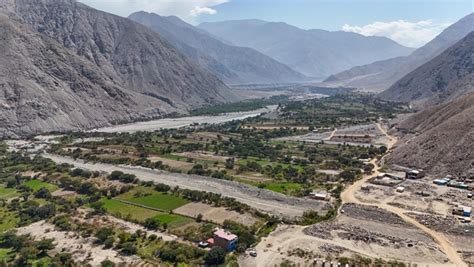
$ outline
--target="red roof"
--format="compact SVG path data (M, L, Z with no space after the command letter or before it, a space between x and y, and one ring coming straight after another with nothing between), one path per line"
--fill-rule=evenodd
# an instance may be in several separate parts
M212 245L214 244L214 238L210 238L205 241L209 244Z
M230 241L236 239L237 237L238 236L229 232L224 231L223 229L219 229L214 232L214 235L219 237L220 238Z

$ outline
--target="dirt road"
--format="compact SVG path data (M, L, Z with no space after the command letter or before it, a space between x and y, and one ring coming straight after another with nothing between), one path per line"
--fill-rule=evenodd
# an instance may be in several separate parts
M152 181L158 183L163 183L172 187L177 186L192 190L211 192L234 198L238 201L261 211L274 215L292 218L300 216L306 211L311 209L323 214L330 208L328 202L302 198L291 197L282 194L232 181L218 179L209 177L176 173L170 173L163 171L140 167L124 165L117 165L98 163L89 163L82 160L75 160L71 158L57 155L47 154L42 155L58 163L67 163L79 168L110 173L115 170L136 175L138 179L145 181Z
M341 198L342 204L349 203L353 203L363 205L376 206L396 214L401 217L405 221L413 225L427 234L435 240L452 263L456 264L456 266L468 266L457 252L457 250L447 239L444 235L425 226L409 216L404 214L410 211L389 205L385 202L375 203L366 203L361 201L355 197L355 192L360 189L361 186L370 179L380 174L378 170L380 167L377 161L375 159L370 162L375 166L373 174L366 175L361 179L349 186L346 190L341 193ZM388 149L390 150L396 142L396 139L388 135L386 131L382 128L380 124L376 126L389 138Z

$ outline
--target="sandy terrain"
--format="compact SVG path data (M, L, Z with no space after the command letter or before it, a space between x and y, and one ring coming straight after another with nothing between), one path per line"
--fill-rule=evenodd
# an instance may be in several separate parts
M230 211L223 207L214 207L204 203L190 203L183 206L173 210L174 213L195 218L200 214L202 214L204 220L211 221L218 224L222 224L226 219L234 221L242 224L248 226L254 225L257 221L254 217L246 213L242 214L235 211Z
M258 254L256 258L244 255L239 258L241 266L277 266L283 261L287 259L300 266L310 266L316 260L321 261L330 257L334 262L336 257L352 257L356 255L367 257L399 260L406 263L416 263L420 266L432 266L443 265L446 257L438 248L435 242L421 231L415 228L407 228L403 225L392 225L386 222L377 222L358 219L347 216L341 216L334 222L318 224L316 229L310 227L283 225L279 226L272 234L257 245L256 249ZM308 254L303 257L290 255L296 249L301 249ZM309 230L313 230L315 235L308 235Z
M133 265L142 262L142 260L135 256L124 256L119 254L118 252L111 249L103 249L103 247L93 244L95 238L83 238L75 235L75 233L58 231L54 230L54 225L43 221L40 221L17 229L19 234L29 234L38 240L45 238L54 238L56 246L53 252L58 253L62 251L67 251L73 254L74 261L87 263L93 266L100 266L101 262L107 259L116 263L124 263L128 265Z
M96 171L111 172L116 170L134 174L141 180L167 184L172 187L177 186L188 189L211 192L234 198L238 201L264 212L278 216L291 217L301 216L303 212L311 209L323 213L330 208L328 202L302 198L291 197L282 194L232 181L224 180L201 176L175 173L169 173L164 171L148 169L148 168L120 165L116 165L97 163L87 163L82 160L75 160L71 158L48 154L42 155L53 160L58 163L67 163L72 164L76 167Z
M263 113L270 112L276 109L276 104L265 108L244 112L238 112L225 114L214 116L199 116L189 117L160 119L156 120L126 124L107 127L91 130L98 132L107 132L111 133L118 132L153 131L161 129L168 129L185 127L196 123L200 124L204 123L209 124L215 124L222 123L234 120L242 120L248 118L257 116Z
M287 259L303 266L309 266L316 259L330 255L334 257L358 254L374 258L394 259L408 263L416 263L423 266L468 266L461 258L471 258L471 250L464 250L463 254L457 253L457 249L465 246L454 246L452 238L427 223L425 219L420 220L408 215L411 210L391 205L387 203L407 196L407 194L400 196L393 192L393 188L386 190L379 188L374 189L379 191L374 198L365 199L360 191L361 186L371 179L379 174L378 170L380 167L375 159L371 161L376 167L374 173L370 175L366 175L345 189L341 195L342 204L338 217L333 221L318 224L308 227L282 225L255 248L259 255L255 258L246 255L240 258L242 266L271 266L278 264ZM388 136L382 127L377 123L378 130L387 136L387 147L391 149L397 140ZM297 256L292 252L296 249L302 249L306 252ZM469 245L472 240L468 241L468 248L473 246ZM465 231L463 237L466 237Z

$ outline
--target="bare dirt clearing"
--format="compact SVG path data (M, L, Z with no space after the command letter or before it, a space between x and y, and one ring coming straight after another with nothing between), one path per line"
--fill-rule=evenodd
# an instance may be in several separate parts
M136 265L142 262L142 260L135 256L124 256L119 254L118 252L111 249L103 249L103 246L94 245L94 238L83 238L72 232L65 232L54 230L55 226L44 221L40 221L17 229L19 234L29 234L37 240L52 238L54 238L56 246L52 253L59 253L63 251L68 251L73 255L73 259L78 262L83 262L95 266L100 266L101 262L107 259L117 264L122 263L126 265Z
M190 203L183 206L173 210L174 213L195 218L200 214L203 216L203 220L210 221L222 225L225 220L231 220L242 224L248 226L254 225L258 220L249 214L245 213L242 214L235 211L231 211L223 207L214 207L210 205L203 203Z

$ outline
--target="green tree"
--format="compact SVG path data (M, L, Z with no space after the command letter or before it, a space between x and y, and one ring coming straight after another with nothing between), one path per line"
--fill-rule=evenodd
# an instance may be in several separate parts
M204 262L208 265L218 265L224 263L226 254L226 252L223 248L219 247L213 247L210 251L205 254L203 258Z

